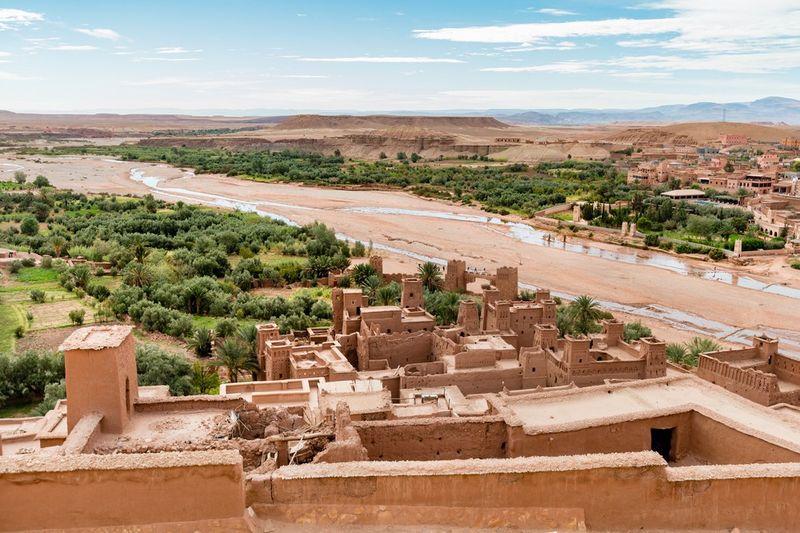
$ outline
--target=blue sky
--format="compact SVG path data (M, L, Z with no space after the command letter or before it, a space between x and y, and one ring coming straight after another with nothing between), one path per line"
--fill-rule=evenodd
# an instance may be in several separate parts
M754 0L558 1L294 1L71 1L67 0L0 2L0 108L18 111L200 111L220 110L369 111L521 108L630 108L700 101L744 101L772 95L800 98L800 0Z

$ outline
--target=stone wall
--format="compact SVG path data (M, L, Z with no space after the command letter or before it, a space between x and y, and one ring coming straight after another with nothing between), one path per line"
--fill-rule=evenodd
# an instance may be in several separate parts
M242 517L244 510L244 489L242 460L238 452L232 450L149 454L43 456L31 455L0 458L0 531L55 528L116 526Z

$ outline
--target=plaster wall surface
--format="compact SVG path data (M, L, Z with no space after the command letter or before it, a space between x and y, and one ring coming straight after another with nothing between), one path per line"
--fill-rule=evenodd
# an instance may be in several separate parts
M74 527L96 527L241 517L244 511L244 487L241 455L235 451L211 451L207 452L174 452L154 454L142 454L0 457L0 531Z
M800 506L796 506L796 495L800 489L800 464L780 465L731 465L671 468L654 452L552 458L544 457L502 460L492 459L476 460L390 463L343 463L322 469L284 467L272 474L271 498L275 504L311 502L336 505L403 505L436 506L582 508L589 529L630 530L644 528L678 529L785 528L787 524L800 524Z

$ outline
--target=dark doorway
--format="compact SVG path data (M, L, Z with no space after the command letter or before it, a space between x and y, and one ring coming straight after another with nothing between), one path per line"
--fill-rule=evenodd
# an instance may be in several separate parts
M666 461L670 461L673 457L671 452L673 433L675 428L651 428L651 450L652 450L660 454Z

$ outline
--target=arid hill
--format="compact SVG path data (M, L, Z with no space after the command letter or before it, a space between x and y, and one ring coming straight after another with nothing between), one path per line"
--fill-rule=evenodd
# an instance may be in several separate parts
M356 116L350 115L298 115L289 118L279 123L278 128L283 130L294 129L380 129L400 127L428 128L432 129L445 130L449 128L508 128L508 125L492 117L403 116L379 115Z
M770 125L747 123L723 122L697 122L695 123L679 123L662 126L648 126L628 128L613 134L607 139L618 142L651 143L669 143L677 145L700 144L714 142L723 134L731 134L744 135L756 142L776 142L790 136L798 136L799 128L782 125Z
M0 110L0 131L9 132L42 132L66 130L74 130L78 128L86 128L116 133L125 132L149 132L163 130L179 130L230 129L245 128L278 122L282 117L255 117L197 116L169 114L54 114L19 113Z

